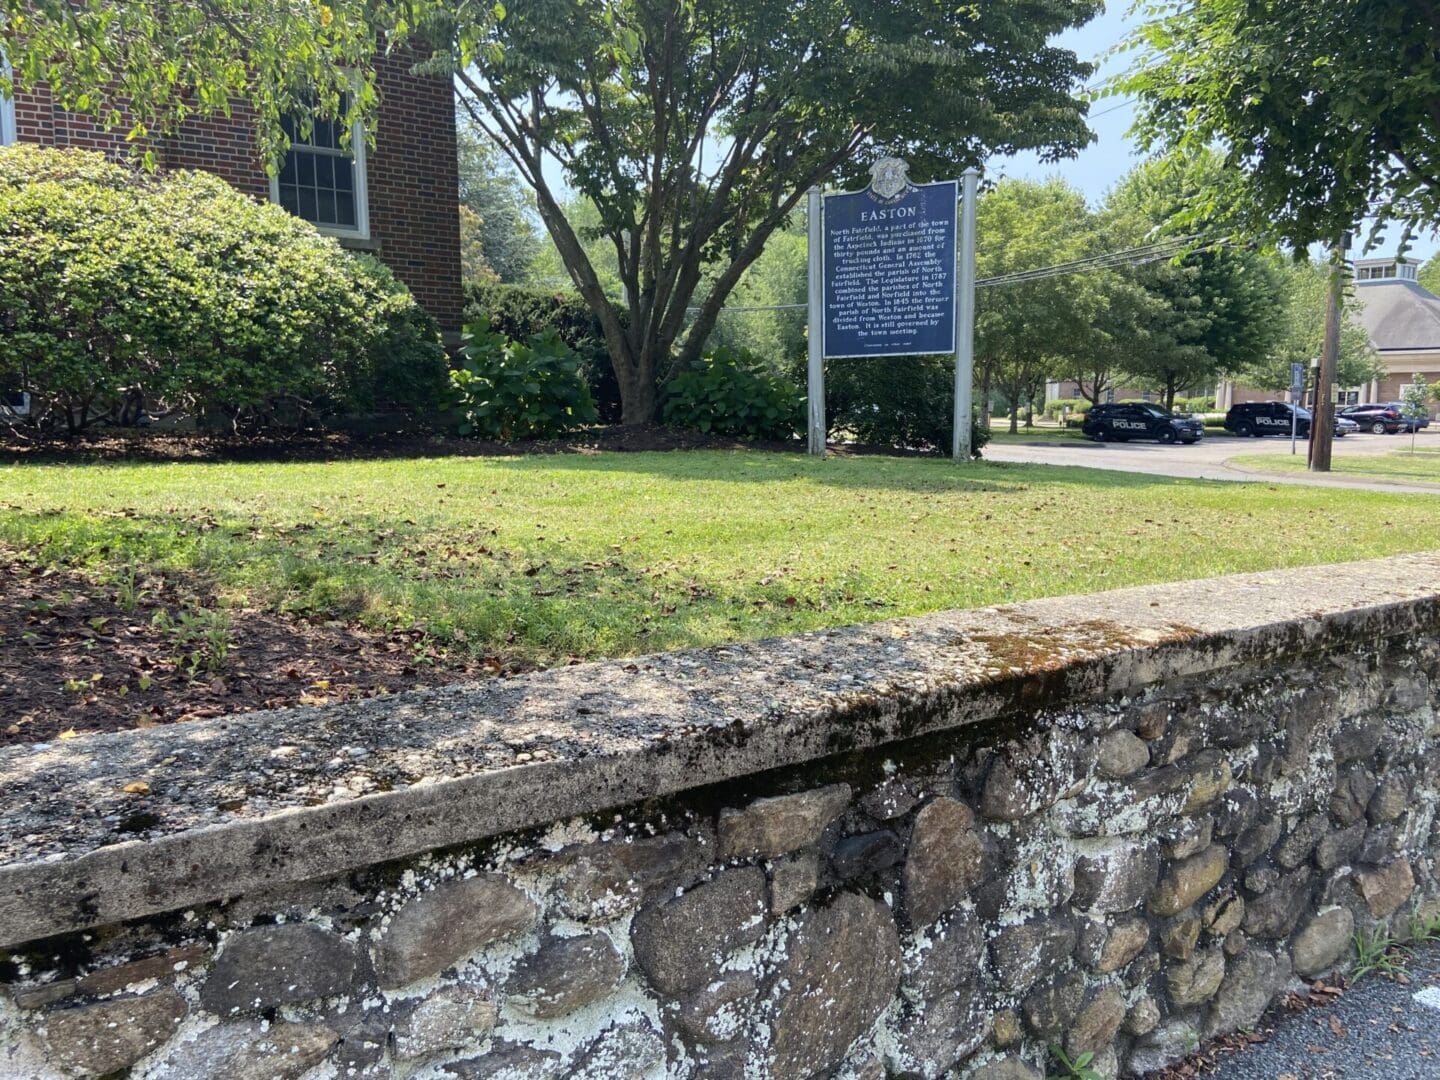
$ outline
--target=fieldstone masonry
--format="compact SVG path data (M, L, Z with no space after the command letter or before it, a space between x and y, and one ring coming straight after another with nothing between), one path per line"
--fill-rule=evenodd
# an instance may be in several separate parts
M1050 1046L1091 1055L1101 1076L1143 1075L1215 1036L1254 1026L1280 994L1351 963L1354 932L1381 924L1403 938L1417 914L1437 911L1440 771L1440 559L1401 561L1406 580L1423 571L1432 587L1386 595L1373 563L1356 570L1368 599L1265 624L1242 650L1201 628L1157 644L1118 628L1100 655L1046 657L1026 642L1007 644L1005 671L988 675L986 707L941 724L830 743L830 752L733 777L697 776L694 784L520 829L465 837L431 851L236 889L218 881L211 901L175 906L156 894L151 911L124 922L96 923L75 907L72 928L29 939L10 922L0 1010L0 1075L25 1080L128 1077L143 1080L498 1080L961 1077L1036 1080L1054 1069ZM145 874L155 839L126 840L130 870ZM1125 600L1141 612L1170 596L1132 589ZM69 750L6 751L11 792L23 757ZM1056 697L1054 674L1095 665ZM366 820L377 831L388 827L383 793ZM55 903L68 903L76 872L67 869ZM285 851L258 845L253 858L284 861ZM1250 598L1270 577L1235 583ZM54 852L25 869L65 864Z

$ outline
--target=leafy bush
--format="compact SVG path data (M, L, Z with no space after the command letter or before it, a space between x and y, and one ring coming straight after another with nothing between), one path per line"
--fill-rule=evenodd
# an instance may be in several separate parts
M531 336L525 344L490 330L487 320L481 319L467 327L462 353L463 367L450 372L454 406L465 420L459 432L505 441L553 437L596 420L597 414L587 386L579 374L579 358L553 328Z
M1091 404L1088 400L1081 398L1060 399L1046 400L1044 408L1044 414L1046 418L1057 421L1061 419L1065 408L1069 407L1072 419L1085 413L1090 409Z
M1178 413L1205 413L1215 410L1215 396L1199 396L1197 397L1176 397L1174 404L1174 411Z
M620 392L599 320L580 296L575 293L479 281L466 282L464 318L467 325L484 318L493 330L511 339L523 341L552 328L579 356L581 374L589 389L601 420L606 423L618 423L621 413Z
M679 373L666 385L663 420L670 426L762 439L791 439L805 432L805 391L784 377L767 372L755 357L736 351L721 349L704 358L696 367Z
M0 149L0 386L31 392L33 422L77 430L96 420L133 423L145 412L193 411L220 415L234 422L272 419L281 408L298 414L350 411L386 404L417 408L433 406L443 388L446 362L435 325L388 269L370 257L355 256L278 207L256 203L210 174L182 172L160 177L139 175L89 152L17 146Z
M943 355L878 359L854 358L828 361L826 373L827 418L831 429L847 431L860 443L911 449L931 449L949 453L952 444L954 396L954 359ZM978 409L972 420L972 453L978 457L990 434L979 425Z

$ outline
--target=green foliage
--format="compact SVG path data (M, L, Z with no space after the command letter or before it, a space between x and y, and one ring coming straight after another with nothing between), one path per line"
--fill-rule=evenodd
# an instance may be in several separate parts
M599 320L582 298L572 291L471 281L466 283L464 317L467 324L484 319L492 329L508 338L523 340L552 328L579 355L581 372L603 423L615 423L620 417L619 388L605 347L604 332Z
M918 356L913 357L837 359L827 362L825 383L827 419L831 431L844 431L863 444L909 449L928 449L948 453L952 447L954 394L954 358L945 356ZM989 440L988 431L980 426L978 411L972 422L972 453L976 458Z
M1421 265L1417 273L1418 283L1425 289L1433 294L1440 295L1440 254L1437 254Z
M1368 930L1361 930L1354 933L1355 965L1353 971L1353 980L1357 982L1367 974L1376 973L1392 979L1405 974L1409 952L1393 938L1387 925L1381 921Z
M465 420L459 432L507 442L554 437L596 420L596 411L580 373L578 357L553 328L533 335L524 344L492 331L485 319L469 324L462 349L463 367L450 373L454 407Z
M1277 332L1276 339L1270 350L1243 366L1239 375L1246 383L1268 390L1285 391L1291 383L1290 363L1302 363L1308 370L1321 354L1324 330L1327 268L1323 263L1301 262L1283 264L1278 270L1282 286L1281 302L1273 316ZM1356 386L1384 376L1384 369L1359 319L1359 305L1353 289L1347 289L1342 315L1339 358L1335 383L1340 387Z
M1046 1080L1105 1080L1092 1065L1095 1056L1093 1052L1085 1051L1072 1058L1068 1056L1059 1044L1051 1044L1049 1049L1052 1056L1060 1066L1061 1072L1048 1076Z
M796 383L766 371L753 356L721 349L714 352L689 369L676 375L666 387L663 417L666 425L751 438L781 440L795 438L805 430L805 393Z
M1044 409L1044 414L1046 418L1057 421L1061 419L1066 408L1070 409L1072 421L1083 418L1084 414L1092 407L1092 403L1082 398L1068 398L1064 399L1050 399L1045 402Z
M272 417L283 403L293 412L339 412L390 404L421 408L433 405L442 387L445 359L434 324L387 268L372 258L354 256L278 207L257 204L210 174L182 172L162 177L140 176L104 162L98 154L22 146L0 149L0 377L0 384L28 390L36 401L32 422L77 430L99 419L132 424L145 412L193 411L220 414L234 421Z
M1435 152L1435 118L1440 102L1440 23L1427 0L1288 0L1284 3L1254 3L1249 0L1149 0L1140 8L1149 19L1131 39L1141 56L1130 73L1118 80L1117 92L1139 97L1137 127L1147 147L1224 148L1224 168L1210 178L1186 210L1197 217L1225 217L1228 225L1263 235L1277 235L1299 250L1314 242L1333 243L1357 222L1374 214L1429 228L1440 218L1440 157Z
M466 277L486 277L485 270L500 282L517 283L525 281L543 246L532 198L509 163L463 112L457 119L457 150L462 222L473 231L473 247L465 246L469 256Z
M1433 396L1432 389L1423 375L1416 373L1411 383L1401 386L1401 412L1406 419L1415 419L1429 416L1429 405Z

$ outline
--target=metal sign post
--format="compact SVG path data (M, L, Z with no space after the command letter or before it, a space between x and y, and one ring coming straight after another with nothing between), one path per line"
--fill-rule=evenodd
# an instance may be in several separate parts
M1304 363L1292 362L1291 367L1291 380L1290 393L1292 408L1291 455L1296 454L1296 446L1298 422L1298 411L1302 404L1305 387L1306 371ZM1312 413L1312 430L1314 421Z
M972 166L963 172L961 221L958 258L957 289L956 369L955 376L952 458L957 462L969 461L972 451L972 421L973 351L975 311L976 255L976 205L979 171Z
M808 422L808 453L812 456L824 458L826 450L826 426L823 363L823 324L824 286L822 266L823 226L823 199L819 187L811 187L807 197L808 231L808 372L807 376Z

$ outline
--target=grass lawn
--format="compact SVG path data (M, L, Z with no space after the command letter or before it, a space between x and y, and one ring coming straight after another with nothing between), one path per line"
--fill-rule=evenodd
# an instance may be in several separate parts
M152 572L187 582L200 604L423 633L473 655L493 654L541 663L756 637L936 610L1231 572L1374 556L1431 547L1440 533L1440 500L1427 497L1199 482L1069 468L868 457L813 462L799 455L709 451L281 464L26 464L0 467L0 543L27 566L81 570L111 596L123 596Z
M1416 482L1440 484L1440 447L1420 446L1412 454L1408 447L1381 454L1353 455L1335 455L1332 459L1332 471L1341 474L1404 482ZM1245 455L1230 459L1236 466L1256 471L1293 472L1306 470L1306 458L1303 451L1296 456L1282 455Z

